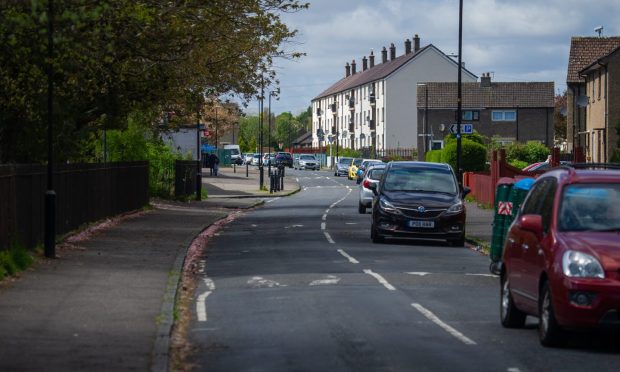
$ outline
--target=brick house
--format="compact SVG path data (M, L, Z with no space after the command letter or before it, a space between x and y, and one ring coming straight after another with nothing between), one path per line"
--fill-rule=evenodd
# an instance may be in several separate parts
M583 141L584 153L587 161L596 162L608 162L612 158L617 146L616 126L620 119L620 46L608 54L595 60L591 64L580 70L579 74L585 81L585 93L588 98L587 102L585 119L585 129L583 135Z
M547 146L553 146L554 82L492 82L490 74L482 74L480 82L467 82L462 84L462 124L471 124L474 130L482 135L503 143L539 141ZM428 82L419 84L417 90L418 142L418 159L423 160L425 151L443 148L445 137L450 134L450 127L457 122L456 117L458 89L458 84L453 82Z
M598 78L598 73L591 68L587 68L598 60L608 55L613 51L620 47L620 37L572 37L568 63L567 80L567 140L568 150L572 152L575 146L585 151L585 146L591 142L593 138L586 138L589 132L586 129L586 122L587 108L591 103L586 90L586 77L589 73L592 80L592 73ZM601 80L605 81L606 77L603 75ZM584 71L585 75L580 72Z

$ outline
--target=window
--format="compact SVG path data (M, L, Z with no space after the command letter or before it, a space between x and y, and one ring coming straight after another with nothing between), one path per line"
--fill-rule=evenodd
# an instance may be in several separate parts
M442 140L433 140L431 143L431 150L438 150L442 149L444 145L444 141Z
M380 109L382 110L381 113L381 121L384 122L385 120L385 115L384 108Z
M466 111L462 111L462 120L473 121L479 121L479 117L480 111L478 110L464 110Z
M492 111L491 116L492 121L516 121L516 111L514 110L496 110Z

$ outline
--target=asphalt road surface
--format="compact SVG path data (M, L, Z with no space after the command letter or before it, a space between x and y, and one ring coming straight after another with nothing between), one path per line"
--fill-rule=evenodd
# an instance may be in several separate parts
M452 247L442 243L387 240L385 244L373 244L370 239L370 214L362 215L357 212L357 186L354 181L325 172L290 170L286 176L298 178L303 190L293 196L270 200L265 206L244 215L221 230L207 245L203 276L198 285L189 339L195 348L191 361L197 369L211 371L570 371L620 371L620 345L617 334L573 334L565 348L551 349L540 346L536 332L537 320L529 317L526 329L509 330L499 324L499 279L489 274L487 257L463 247Z

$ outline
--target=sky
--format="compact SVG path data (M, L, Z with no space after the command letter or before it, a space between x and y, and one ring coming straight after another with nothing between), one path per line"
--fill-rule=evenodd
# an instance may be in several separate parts
M299 30L296 38L283 46L285 50L303 52L307 54L298 61L277 60L274 65L280 84L281 95L277 101L272 101L272 113L289 112L297 114L307 109L312 99L345 75L345 63L355 59L360 72L362 58L374 50L376 61L380 61L381 49L395 43L397 56L404 54L404 41L418 34L421 40L421 46L432 44L447 54L458 54L458 22L459 0L308 0L311 7L307 10L282 15L283 21L292 29ZM620 0L581 1L575 0L464 0L462 59L467 69L478 76L490 71L493 81L527 82L532 81L554 81L557 94L565 90L571 36L596 36L595 27L603 26L602 36L620 36L620 22L616 21L620 13ZM258 110L258 103L250 102L245 112L255 114Z

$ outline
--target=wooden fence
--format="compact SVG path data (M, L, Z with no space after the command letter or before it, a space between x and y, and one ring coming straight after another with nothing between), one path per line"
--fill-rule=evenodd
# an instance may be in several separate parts
M141 208L149 202L148 182L149 176L148 162L127 162L125 163L91 164L60 164L54 171L53 179L56 196L56 235L63 235L87 223ZM0 249L6 249L12 241L17 241L30 249L43 242L44 228L44 196L46 189L46 165L0 165Z

